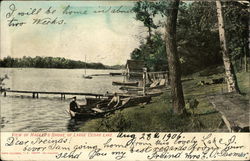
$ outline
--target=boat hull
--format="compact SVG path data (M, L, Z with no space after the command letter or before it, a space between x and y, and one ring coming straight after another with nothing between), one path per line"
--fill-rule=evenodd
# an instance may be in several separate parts
M86 79L92 79L94 77L91 76L83 75L83 78Z
M116 85L127 86L138 86L139 84L139 82L122 82L114 81L113 80L112 85Z
M136 97L129 98L125 98L122 100L122 104L117 107L108 107L107 105L109 102L109 100L102 101L96 104L92 105L87 105L84 107L82 107L86 109L80 112L76 112L74 116L71 115L72 118L81 119L92 118L96 118L105 117L105 115L110 114L118 110L119 110L130 107L135 106L142 103L146 103L146 104L150 103L151 99L151 97L149 96L138 96ZM94 110L98 108L100 110Z

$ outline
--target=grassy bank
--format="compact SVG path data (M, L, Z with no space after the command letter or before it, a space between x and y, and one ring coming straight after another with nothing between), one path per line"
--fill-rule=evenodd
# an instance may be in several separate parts
M109 132L125 131L130 132L149 131L169 131L167 132L175 131L196 132L200 131L205 132L216 131L221 123L221 119L220 115L207 100L207 96L213 94L226 92L226 83L222 84L200 85L199 82L202 81L208 82L215 78L223 77L223 74L214 74L207 76L203 73L196 73L188 78L184 78L183 85L186 103L189 100L196 99L199 103L196 109L193 111L189 109L187 110L189 114L179 116L172 113L170 94L170 92L166 90L163 95L153 98L152 103L147 105L141 106L137 106L125 109L121 111L116 111L116 113L109 116L105 118L94 119L86 122L85 124L81 126L80 131L88 131L92 132L96 131ZM246 93L245 98L247 100L250 92L249 78L248 73L241 72L237 74L237 76L240 88L243 93Z

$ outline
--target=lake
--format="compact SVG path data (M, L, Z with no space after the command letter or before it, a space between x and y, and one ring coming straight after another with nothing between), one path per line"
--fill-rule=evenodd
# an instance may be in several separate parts
M18 131L23 132L25 131L30 132L41 132L39 131L61 132L72 131L71 127L72 123L68 115L65 110L69 107L70 98L74 97L66 94L66 100L61 100L59 95L46 95L40 94L38 99L33 99L31 94L14 94L7 93L7 97L0 96L1 118L1 132L14 132ZM4 81L5 87L14 90L24 90L56 92L86 92L103 94L107 91L112 92L119 92L119 87L115 86L112 86L112 81L122 81L124 77L118 76L97 76L92 79L85 79L82 77L84 73L84 69L57 69L23 68L0 68L0 73L2 77L6 73L10 78ZM122 72L115 70L101 70L87 69L87 75L98 74L108 74L111 72ZM77 96L79 104L84 104L85 102L84 96Z

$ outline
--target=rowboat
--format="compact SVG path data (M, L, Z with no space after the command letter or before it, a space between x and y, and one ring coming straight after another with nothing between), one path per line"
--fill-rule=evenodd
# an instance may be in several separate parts
M123 86L118 89L123 90L127 90L127 91L131 90L138 91L142 91L143 89L143 87L139 87L129 86ZM151 87L144 87L148 90L159 89L163 89L167 86L163 85L157 85L159 86Z
M122 82L118 81L114 81L113 80L112 85L117 85L130 86L138 86L139 82Z
M123 74L121 73L113 73L115 72L111 73L113 72L109 73L111 76L119 76Z
M116 107L113 106L109 107L108 104L110 102L110 98L109 100L103 100L97 103L92 104L88 105L84 105L80 107L78 112L67 111L70 114L71 118L79 119L94 118L103 117L108 114L115 112L117 110L119 110L137 105L143 103L150 103L151 99L151 97L149 96L137 96L133 97L121 98L121 104Z

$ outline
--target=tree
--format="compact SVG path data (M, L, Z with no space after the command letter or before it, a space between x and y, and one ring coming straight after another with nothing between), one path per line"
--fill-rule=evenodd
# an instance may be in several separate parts
M136 20L142 21L144 25L147 29L148 34L147 41L150 43L152 35L152 29L156 29L157 27L153 20L154 16L157 14L157 10L155 8L155 4L154 2L144 1L139 1L135 3L135 5L132 10L136 13Z
M201 1L197 1L199 2L185 3L180 4L178 12L177 31L177 47L180 58L184 60L181 63L182 70L182 74L185 75L201 71L209 66L213 66L222 64L222 59L219 53L220 44L219 46L218 28L216 25L217 21L216 10L215 2Z
M243 59L245 59L244 64L245 62L245 71L247 71L247 57L249 57L248 37L249 29L248 31L249 21L249 2L247 2L227 1L229 2L224 2L223 14L224 16L224 23L227 40L227 47L230 54L231 60L235 62L234 64L237 70L243 70Z
M179 57L177 50L176 35L177 13L178 15L179 0L174 0L169 2L169 8L165 9L167 10L167 14L165 27L166 51L168 59L169 68L170 84L171 88L172 102L173 110L175 114L182 114L184 111L185 104L181 80L181 71Z
M239 88L237 83L237 79L234 70L227 47L227 41L224 27L223 14L221 3L220 1L216 1L217 13L218 19L219 33L221 49L223 60L223 61L225 68L226 77L228 88L228 92L235 92L240 93Z
M0 58L0 67L25 67L44 68L85 68L85 63L87 67L87 68L98 69L103 69L108 68L103 65L104 64L98 63L87 63L85 62L72 60L59 57L45 57L37 56L33 58L24 56L23 58L13 58L9 56L7 57L5 57L2 61Z
M150 71L167 71L167 62L166 51L165 42L163 36L163 34L159 32L154 32L152 35L151 41L151 45L147 44L149 43L141 42L141 43L139 47L134 49L131 53L130 55L131 59L136 60L142 60L144 61L146 66L149 70Z
M177 50L181 60L182 75L185 75L200 71L209 67L213 67L223 65L223 61L220 52L220 45L217 16L216 2L200 1L190 3L180 2L178 10L178 18L176 31L177 45ZM248 20L249 16L248 3L228 1L229 2L224 2L225 6L223 9L224 17L225 31L227 35L227 45L230 56L232 62L235 62L235 66L238 70L243 69L243 61L245 58L245 71L247 68L247 59L249 58L248 35ZM141 41L140 46L131 53L131 59L144 60L149 68L153 70L159 70L159 64L156 69L153 62L162 61L166 59L159 54L160 57L157 56L156 51L163 51L161 48L165 49L165 42L159 43L154 40L156 36L154 29L151 36L151 41L150 45L147 41ZM160 22L156 24L156 20L163 21L167 15L166 13L167 1L155 1L151 6L151 10L155 10L156 15L152 19L157 26L162 26ZM165 58L167 53L164 50ZM157 50L155 48L155 44L157 44ZM162 20L160 16L164 17ZM164 45L160 47L161 43Z

